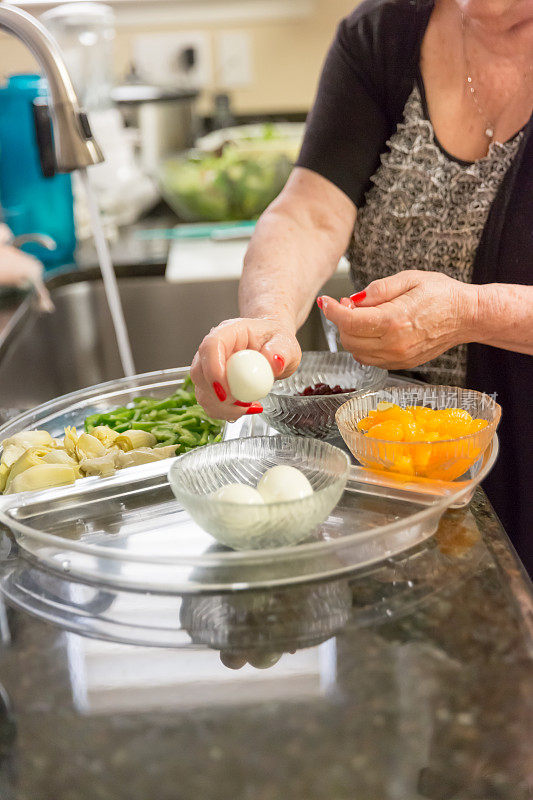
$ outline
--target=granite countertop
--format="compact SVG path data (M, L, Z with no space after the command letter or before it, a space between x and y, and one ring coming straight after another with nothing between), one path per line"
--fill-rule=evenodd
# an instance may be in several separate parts
M152 649L86 639L9 608L1 620L0 678L5 695L0 716L0 797L4 800L313 800L448 800L529 800L533 795L531 728L533 705L533 598L531 586L480 489L468 510L447 512L436 535L420 549L348 579L270 592L182 599L183 646L173 650ZM273 653L259 658L251 642L270 631ZM241 667L245 659L267 668Z

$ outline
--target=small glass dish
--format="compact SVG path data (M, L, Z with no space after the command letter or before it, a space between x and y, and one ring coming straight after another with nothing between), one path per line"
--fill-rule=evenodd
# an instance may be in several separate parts
M237 439L204 447L178 458L172 465L169 472L169 481L174 494L196 523L222 544L237 550L271 548L294 545L306 538L310 532L326 519L343 494L349 474L350 460L343 451L325 442L281 435ZM305 474L314 490L312 495L293 501L248 505L224 502L211 496L216 491L226 484L241 483L255 487L266 470L279 464L295 466Z
M377 367L360 365L348 352L333 353L318 351L303 352L301 363L295 373L287 379L276 381L272 390L263 402L263 416L270 425L281 433L325 439L336 437L335 413L340 406L353 396L354 392L345 392L334 395L323 395L301 396L299 392L318 383L361 391L380 388L385 385L389 373Z
M501 407L491 396L477 391L455 387L435 385L408 385L402 387L396 386L357 395L340 407L336 414L337 426L350 451L363 466L376 470L384 470L410 476L417 476L437 480L452 481L463 475L481 456L494 436L501 416ZM487 426L478 432L454 438L440 439L436 441L388 441L371 437L359 430L356 424L383 402L396 404L403 408L407 406L423 406L437 410L452 408L463 409L469 412L473 419L487 419Z

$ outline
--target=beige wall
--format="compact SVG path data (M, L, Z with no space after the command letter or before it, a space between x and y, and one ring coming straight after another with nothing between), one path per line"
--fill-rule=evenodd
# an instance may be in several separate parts
M254 82L250 87L234 90L232 95L235 111L243 113L297 111L304 111L308 109L312 101L321 64L339 19L346 14L357 4L357 0L316 0L314 13L307 18L238 23L180 26L176 25L176 30L191 28L209 32L212 41L216 32L226 29L246 31L251 36ZM136 35L161 31L169 32L169 25L159 26L156 21L150 28L120 27L117 31L115 54L117 75L122 76L126 73L131 62L132 43ZM0 77L13 72L30 70L36 68L32 58L22 46L11 38L0 35ZM208 90L202 102L202 110L208 110L210 105L209 97L218 87L213 84Z

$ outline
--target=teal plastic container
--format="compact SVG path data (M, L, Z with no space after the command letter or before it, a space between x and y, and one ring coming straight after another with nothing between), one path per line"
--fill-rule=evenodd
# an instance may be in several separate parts
M33 102L36 97L47 97L47 83L37 74L12 75L0 89L0 201L3 219L15 235L34 233L46 234L56 241L57 247L53 252L35 243L28 243L21 248L40 259L47 268L72 262L76 245L71 178L69 174L58 174L51 177L43 177L36 136L33 112Z

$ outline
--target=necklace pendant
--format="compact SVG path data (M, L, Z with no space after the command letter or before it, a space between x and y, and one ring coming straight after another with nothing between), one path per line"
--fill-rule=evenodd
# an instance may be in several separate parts
M494 135L494 131L492 127L490 126L488 126L485 130L485 134L487 137L488 138L492 140L492 139Z

